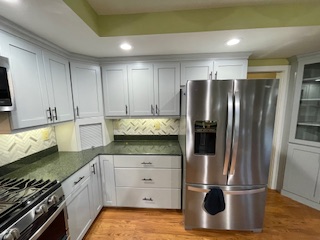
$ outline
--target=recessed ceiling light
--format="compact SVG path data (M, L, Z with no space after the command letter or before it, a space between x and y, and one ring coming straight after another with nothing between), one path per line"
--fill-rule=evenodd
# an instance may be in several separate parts
M19 2L19 0L2 0L2 1L10 3L15 4Z
M132 48L132 46L131 45L127 43L124 43L120 45L120 48L124 50L131 50Z
M235 38L230 40L226 43L229 47L230 46L235 45L239 43L240 41L240 39Z

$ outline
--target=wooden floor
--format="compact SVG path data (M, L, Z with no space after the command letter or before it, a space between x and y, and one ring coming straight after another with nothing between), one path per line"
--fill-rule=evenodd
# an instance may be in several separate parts
M232 231L194 230L185 231L183 223L183 216L181 211L171 210L164 210L121 208L104 208L88 232L84 239L87 240L103 239L108 240L160 240L164 239L171 240L181 240L198 239L202 240L221 239L231 240L246 239L263 239L272 240L285 239L290 240L297 239L302 240L307 239L309 240L320 239L320 211L307 207L281 195L275 191L269 190L267 196L267 201L263 232L259 233Z

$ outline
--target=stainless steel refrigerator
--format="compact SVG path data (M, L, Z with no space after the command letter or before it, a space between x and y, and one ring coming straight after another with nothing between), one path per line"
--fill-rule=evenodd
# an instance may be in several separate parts
M215 229L261 231L263 226L269 168L272 147L273 131L278 88L278 80L214 80L188 81L186 88L186 104L185 133L186 137L184 153L185 174L184 179L184 221L186 229L200 228ZM204 206L204 200L207 194L212 189L222 190L225 206L224 210L211 215Z

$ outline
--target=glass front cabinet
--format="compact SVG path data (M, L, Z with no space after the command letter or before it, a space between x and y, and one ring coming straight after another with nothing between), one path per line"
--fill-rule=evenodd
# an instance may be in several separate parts
M312 146L320 147L320 57L317 62L315 59L311 59L298 61L298 67L295 92L294 99L293 112L290 135L290 142L300 144Z

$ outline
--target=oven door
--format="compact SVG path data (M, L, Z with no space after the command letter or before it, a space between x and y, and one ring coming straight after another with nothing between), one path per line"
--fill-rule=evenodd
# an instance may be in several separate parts
M58 206L50 208L48 212L44 214L35 221L31 226L21 233L20 239L36 240L65 240L69 239L68 229L66 204L64 200Z

